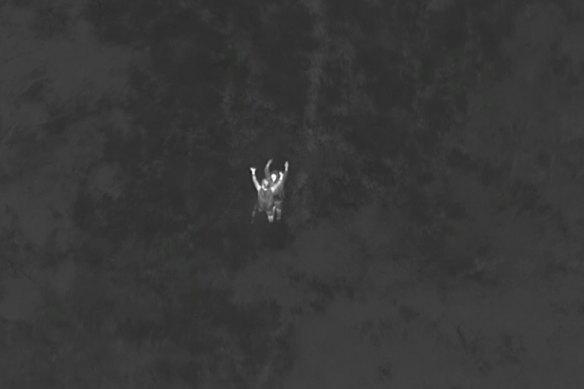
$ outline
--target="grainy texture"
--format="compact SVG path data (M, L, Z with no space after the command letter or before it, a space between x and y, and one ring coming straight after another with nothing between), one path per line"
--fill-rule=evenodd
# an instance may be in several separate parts
M267 388L563 388L583 388L584 299L581 295L584 221L584 83L583 8L578 1L322 0L127 0L0 1L0 388ZM249 178L249 166L261 169L270 157L279 171L290 160L283 222L249 224L256 193Z

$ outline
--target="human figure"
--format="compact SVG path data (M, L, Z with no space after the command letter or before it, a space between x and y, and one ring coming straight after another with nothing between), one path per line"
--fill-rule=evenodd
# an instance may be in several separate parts
M270 168L270 167L273 161L273 159L269 159L264 168L264 175L265 179L268 179L270 185L274 185L276 181L278 178L279 172L276 170L272 171L271 173Z
M277 221L281 219L283 203L285 195L284 190L284 183L287 177L289 165L287 160L284 165L285 167L284 173L280 172L276 170L270 172L270 167L273 160L271 158L267 163L264 169L265 179L269 179L269 185L274 186L279 178L280 184L273 193L274 195L274 210Z
M277 176L276 181L270 186L270 180L265 178L262 181L261 186L256 177L256 167L250 167L253 182L258 194L258 200L252 212L252 223L257 212L266 212L269 223L273 223L275 214L276 212L274 195L279 191L283 182L282 179L284 174L280 172Z

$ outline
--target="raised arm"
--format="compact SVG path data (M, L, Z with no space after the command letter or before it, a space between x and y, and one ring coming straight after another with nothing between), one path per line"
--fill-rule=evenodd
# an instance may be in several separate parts
M275 192L279 190L281 188L285 181L287 177L289 165L288 161L286 161L285 164L285 168L284 173L280 172L279 171L279 176L276 182L272 187L272 191Z
M271 188L272 192L276 192L280 189L283 184L284 180L284 173L280 172L279 171L279 176L275 184L273 184Z
M251 174L253 183L256 189L256 191L259 191L260 189L260 185L256 177L256 168L254 167L250 167Z
M273 159L269 159L264 169L265 177L267 179L271 178L270 177L270 168L271 164L273 161Z

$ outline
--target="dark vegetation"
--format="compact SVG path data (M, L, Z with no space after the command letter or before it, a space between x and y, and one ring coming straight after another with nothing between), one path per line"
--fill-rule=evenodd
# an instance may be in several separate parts
M3 305L0 386L8 388L242 388L312 387L310 370L300 372L302 320L335 311L335 302L384 299L387 288L400 288L399 274L406 272L411 282L435 282L442 291L460 287L495 288L525 280L553 279L579 273L583 254L580 242L584 227L584 153L582 8L577 2L408 0L368 1L286 0L117 0L3 1L2 5L0 177L3 214L0 224L0 269L4 278L4 296L35 307L34 313ZM254 197L248 166L262 167L271 156L279 167L287 160L291 163L284 223L270 226L262 220L249 224ZM402 323L417 323L427 316L405 303L392 302L398 322L379 316L354 324L377 343L400 332ZM481 375L496 368L482 341L459 326L454 335ZM414 388L399 379L399 369L379 355L376 382ZM501 342L509 360L522 360L520 341L507 333ZM334 387L356 387L348 379Z

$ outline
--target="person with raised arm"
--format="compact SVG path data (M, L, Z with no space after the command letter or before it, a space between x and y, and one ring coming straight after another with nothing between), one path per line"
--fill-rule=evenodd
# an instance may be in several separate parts
M252 212L252 222L253 222L258 211L266 213L269 222L273 223L275 217L280 220L282 211L283 195L283 185L287 176L288 168L288 162L285 163L285 173L275 171L270 173L269 169L272 162L271 158L266 165L264 171L266 177L262 180L261 185L256 176L256 167L250 167L252 179L258 195L258 199Z

